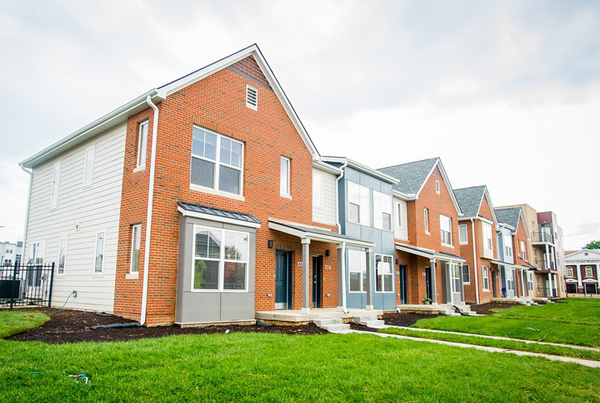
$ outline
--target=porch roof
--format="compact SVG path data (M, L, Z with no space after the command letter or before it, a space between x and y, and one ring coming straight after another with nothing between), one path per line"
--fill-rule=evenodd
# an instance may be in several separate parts
M178 209L180 213L186 216L234 224L256 228L260 228L261 224L261 221L251 215L243 213L236 212L195 204L178 201Z
M459 256L442 252L437 252L434 250L413 246L396 243L396 248L397 250L424 257L431 259L443 260L457 262L465 262L465 259Z
M334 232L325 228L311 226L277 219L273 218L269 218L269 228L281 232L301 238L318 241L327 242L338 244L346 243L347 245L368 248L374 247L373 243L357 239L340 234Z

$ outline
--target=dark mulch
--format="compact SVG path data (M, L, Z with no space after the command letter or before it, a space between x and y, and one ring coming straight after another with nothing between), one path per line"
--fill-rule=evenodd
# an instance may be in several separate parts
M495 302L493 303L489 303L477 305L470 305L470 309L478 314L486 314L486 315L495 313L491 309L506 309L519 304L515 302L499 303Z
M376 332L379 330L374 328L373 328L363 325L351 322L350 324L350 328L353 330L356 330L370 332Z
M418 320L423 319L428 319L433 318L439 316L438 314L428 314L406 313L384 313L383 318L386 325L399 326L411 326L415 324Z
M255 325L230 325L182 328L178 326L108 328L92 330L91 326L105 325L117 323L129 323L134 322L117 316L100 316L90 312L64 310L52 316L50 320L41 326L7 338L8 340L27 341L37 341L49 344L75 343L89 341L124 341L147 338L158 338L173 335L196 334L220 334L232 332L253 333L275 333L301 335L328 334L326 330L320 328L313 324L294 326L275 326L266 327ZM41 312L48 314L55 310L40 309Z

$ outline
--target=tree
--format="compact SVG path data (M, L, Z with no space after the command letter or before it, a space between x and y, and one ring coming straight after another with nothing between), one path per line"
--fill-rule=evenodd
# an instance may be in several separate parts
M590 242L583 247L583 249L600 249L600 240L596 240Z

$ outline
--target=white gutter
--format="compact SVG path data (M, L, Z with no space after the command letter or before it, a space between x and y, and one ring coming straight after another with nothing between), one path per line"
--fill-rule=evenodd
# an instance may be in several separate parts
M476 294L476 304L480 303L479 293L478 274L478 266L477 261L476 244L475 233L474 220L475 219L471 218L472 230L473 249L474 267L475 280Z
M339 183L340 181L344 176L345 171L344 170L348 164L348 163L347 159L341 166L340 168L341 172L337 179L336 180L336 193L335 191L336 197L336 224L338 228L338 232L341 233L341 226L339 214Z
M27 235L28 223L30 208L31 197L32 179L33 179L32 170L29 170L22 166L20 166L23 171L29 175L29 189L27 199L27 207L24 226L23 237L23 246L22 251L21 262L25 261L26 257L27 256L25 252L30 252L26 251L27 245Z
M142 295L142 301L140 319L140 324L144 325L146 321L149 271L150 247L152 221L153 201L153 195L155 176L156 152L159 111L157 107L152 101L150 95L148 95L146 101L150 107L154 110L154 114L152 136L152 143L151 158L150 175L148 195L148 200L145 243L144 260L143 286Z

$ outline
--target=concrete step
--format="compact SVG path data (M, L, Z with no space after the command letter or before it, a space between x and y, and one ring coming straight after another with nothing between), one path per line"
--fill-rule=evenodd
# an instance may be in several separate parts
M366 326L374 328L383 328L385 324L386 323L382 320L378 320L376 316L362 316L358 317L353 317L353 321L356 323Z
M341 324L336 324L320 325L316 325L332 333L342 333L346 332L350 330L350 326L349 324L339 323Z
M313 321L316 325L320 327L337 324L343 324L343 320L340 318L324 318L322 319L314 319Z
M440 311L440 315L441 314L445 316L461 316L461 314L454 311L454 309L450 310L444 310Z

